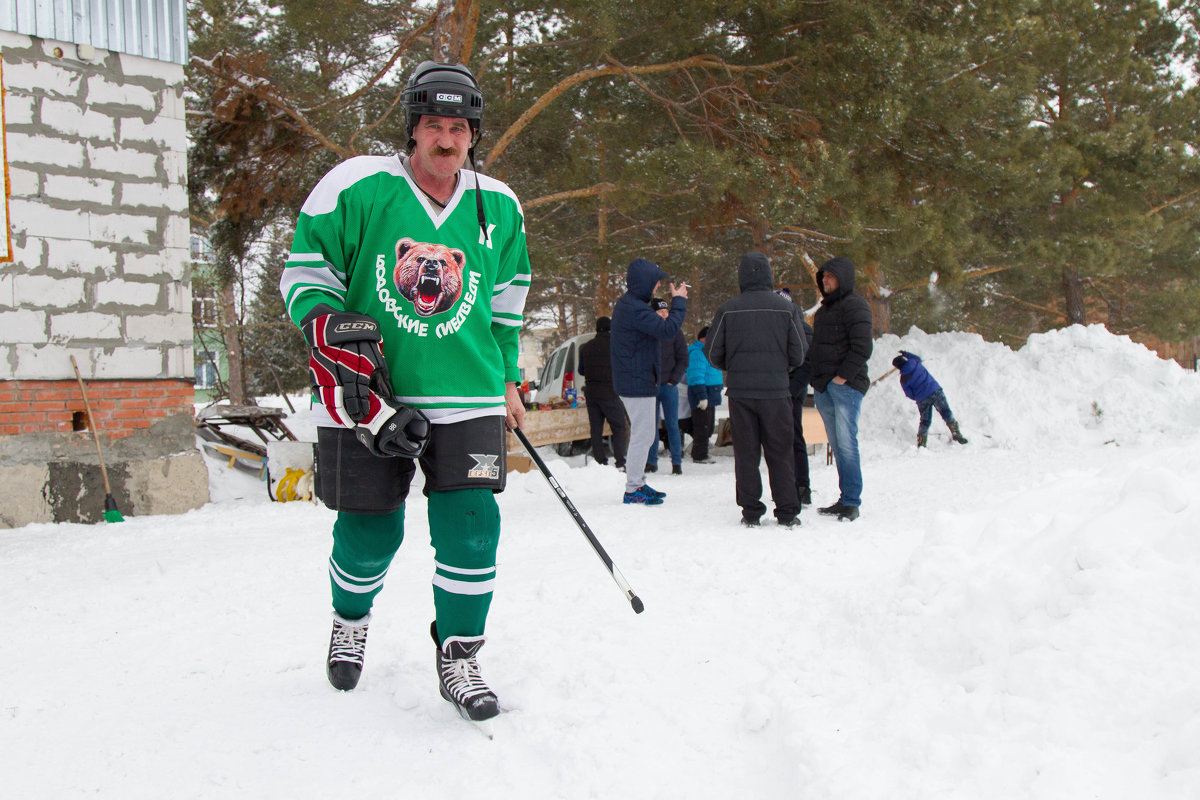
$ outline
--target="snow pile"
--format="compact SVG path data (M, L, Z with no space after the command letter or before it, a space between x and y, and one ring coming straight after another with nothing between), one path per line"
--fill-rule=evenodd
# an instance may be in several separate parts
M886 335L877 340L868 368L873 379L885 374L900 349L916 353L944 390L950 405L969 440L976 433L975 444L1021 449L1113 441L1120 444L1161 441L1200 416L1200 377L1123 336L1110 335L1101 325L1079 326L1033 335L1017 352L969 333L927 334L914 327L906 336ZM865 441L902 440L904 448L916 439L917 407L902 394L897 373L875 384L865 401L860 426ZM935 412L931 435L946 438L946 428Z

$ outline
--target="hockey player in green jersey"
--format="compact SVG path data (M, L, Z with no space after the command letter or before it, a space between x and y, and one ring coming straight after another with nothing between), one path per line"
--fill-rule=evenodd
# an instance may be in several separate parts
M407 156L357 156L338 165L323 177L304 202L280 285L291 319L302 329L311 348L310 367L318 419L316 493L327 506L337 511L329 569L334 613L327 663L327 677L338 690L354 689L362 672L370 611L404 535L405 500L418 463L423 473L430 535L435 554L433 635L440 692L466 719L485 720L499 713L495 695L481 677L478 660L494 583L500 519L494 494L505 486L505 428L522 424L525 412L518 391L518 338L530 277L523 214L518 198L506 185L474 171L474 147L480 136L484 100L478 83L466 66L425 61L415 69L402 96L409 139Z

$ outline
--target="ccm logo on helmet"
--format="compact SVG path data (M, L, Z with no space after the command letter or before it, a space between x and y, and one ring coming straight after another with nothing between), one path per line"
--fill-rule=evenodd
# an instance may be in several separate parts
M340 333L362 331L375 331L378 327L377 323L366 321L355 321L353 322L346 322L340 323L334 327L334 333Z
M436 95L436 102L443 102L459 104L463 103L463 95L450 93L438 92Z

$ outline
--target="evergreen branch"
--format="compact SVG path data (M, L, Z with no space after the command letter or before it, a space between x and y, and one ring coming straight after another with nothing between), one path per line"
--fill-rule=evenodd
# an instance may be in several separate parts
M438 14L436 9L422 24L412 29L406 37L398 43L387 62L357 90L349 95L333 97L308 109L309 111L320 110L330 106L345 108L349 106L371 88L376 85L389 73L401 56L409 50L415 40L426 33L438 20ZM397 98L389 109L395 105L401 95L399 92ZM379 123L377 122L365 128L370 129Z
M1154 216L1162 211L1166 208L1182 202L1193 196L1200 194L1200 188L1176 197L1172 198L1152 208L1148 211L1144 213L1144 217Z
M253 85L232 74L220 70L209 61L193 57L192 64L213 76L241 89L245 94L268 104L292 119L297 130L311 137L327 149L343 158L348 158L354 155L352 151L333 141L318 129L296 108L282 99L266 80L259 80Z
M1068 319L1066 313L1052 307L1032 303L1013 296L998 292L992 291L990 295L997 298L1007 300L1015 304L1030 308L1050 315L1058 319L1064 320Z
M638 66L620 66L615 63L581 70L562 79L541 96L508 127L488 153L483 165L485 171L507 148L522 130L528 126L536 116L568 90L582 83L596 78L619 75L644 75L675 71L698 67L720 69L736 72L768 71L778 66L796 61L798 57L790 57L761 65L743 66L732 65L715 56L703 54L672 62Z
M618 188L616 184L611 182L602 182L589 187L567 190L539 197L522 203L523 209L530 209L555 202L584 197L591 197L610 192Z

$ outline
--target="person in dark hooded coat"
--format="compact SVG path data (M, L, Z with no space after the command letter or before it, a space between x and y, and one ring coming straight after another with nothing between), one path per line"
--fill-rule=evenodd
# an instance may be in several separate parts
M671 299L667 318L661 318L649 305L656 289L668 276L658 265L643 258L636 258L629 266L626 279L627 291L614 303L611 331L611 350L613 385L625 408L630 424L630 438L627 452L635 456L626 460L626 487L623 502L651 505L661 504L665 494L645 485L644 456L656 438L656 408L661 371L661 341L674 339L681 329L686 315L687 285L670 283Z
M852 521L858 517L863 485L857 437L858 421L862 400L870 384L867 363L873 348L871 312L866 299L854 292L854 265L846 257L836 257L824 263L814 278L823 298L814 316L812 349L809 358L815 405L822 419L838 472L840 496L836 503L819 509L820 514L837 516L839 520Z
M739 295L720 305L708 330L704 352L712 366L724 371L733 437L736 503L741 507L743 524L756 527L767 506L761 502L762 486L759 463L765 457L777 524L791 527L797 524L800 511L792 455L792 401L789 388L789 371L799 368L805 360L806 345L800 308L774 292L771 266L765 254L751 251L743 256L738 269Z

